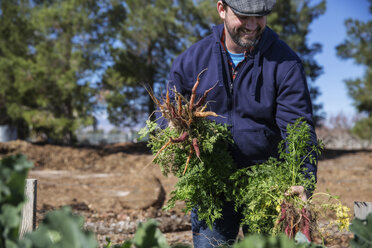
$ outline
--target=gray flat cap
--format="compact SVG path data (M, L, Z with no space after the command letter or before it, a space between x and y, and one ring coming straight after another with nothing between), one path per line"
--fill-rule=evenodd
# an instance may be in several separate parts
M237 15L248 16L264 16L270 13L274 6L276 2L276 0L224 0L224 1Z

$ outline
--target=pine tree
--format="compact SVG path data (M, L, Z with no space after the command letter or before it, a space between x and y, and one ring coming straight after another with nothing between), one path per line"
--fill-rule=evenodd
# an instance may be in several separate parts
M80 127L93 124L94 120L93 112L96 104L96 90L90 81L103 66L105 59L105 44L111 41L118 27L117 25L125 15L124 6L115 0L104 0L100 1L86 0L55 0L51 1L1 1L1 31L0 56L4 58L0 64L0 109L4 114L1 121L5 123L10 123L20 121L25 124L25 129L34 134L41 134L58 142L71 143L74 139L74 132Z
M32 55L28 47L33 44L34 40L33 28L30 22L30 10L29 1L18 0L20 1L0 1L0 125L15 125L18 129L18 137L23 138L28 137L28 125L21 115L21 111L14 110L19 106L23 106L30 100L25 96L28 90L26 86L29 84L30 75L29 70L32 63Z
M347 31L347 37L341 44L336 47L338 56L344 59L353 59L356 64L364 66L366 68L366 72L362 78L358 78L354 80L345 80L349 95L353 98L354 104L359 112L366 114L367 117L357 122L353 128L353 132L360 137L366 139L372 138L372 20L364 22L352 19L346 19L345 24ZM369 12L372 13L372 0L369 0L370 5Z

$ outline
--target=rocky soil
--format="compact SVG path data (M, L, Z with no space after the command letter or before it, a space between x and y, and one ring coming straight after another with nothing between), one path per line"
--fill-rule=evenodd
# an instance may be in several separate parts
M133 236L138 222L151 218L159 220L161 230L166 236L170 244L179 243L192 244L190 218L181 211L183 204L179 204L172 212L165 212L160 209L167 200L168 196L177 180L173 177L165 178L157 167L151 163L152 155L144 143L123 143L112 145L89 147L76 147L35 144L28 143L24 141L13 141L5 143L0 143L0 158L10 154L25 153L34 163L34 167L29 174L29 178L36 178L38 182L37 217L39 221L47 211L67 205L71 206L75 212L85 217L85 227L95 232L102 247L106 243L105 238L109 237L115 243L119 243ZM362 144L349 135L349 141L343 145L339 145L342 140L339 135L333 135L323 130L319 134L320 138L326 141L326 148L320 159L318 167L318 191L324 192L328 190L333 194L339 195L342 202L353 210L354 201L372 201L372 150L367 143ZM348 242L352 234L345 231L341 232L331 227L328 231L329 236L326 242L328 247L348 247Z

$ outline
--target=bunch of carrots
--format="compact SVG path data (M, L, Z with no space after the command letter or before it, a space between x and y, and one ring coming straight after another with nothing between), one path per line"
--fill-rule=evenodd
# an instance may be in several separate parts
M194 153L200 160L200 150L197 137L192 137L193 123L199 118L205 118L211 116L216 117L220 116L211 111L206 111L208 103L205 101L209 93L215 86L215 85L204 92L202 96L198 99L196 99L196 91L200 83L200 75L208 69L204 69L198 74L196 83L194 85L191 92L190 100L188 100L174 88L173 90L175 100L173 102L170 98L169 88L167 88L165 99L159 100L155 97L152 91L148 90L150 96L154 102L159 108L162 115L168 122L171 127L181 131L181 135L178 137L170 137L168 141L161 147L154 157L152 163L166 147L173 143L181 143L190 144L189 153L183 173L183 175L185 174L189 163Z

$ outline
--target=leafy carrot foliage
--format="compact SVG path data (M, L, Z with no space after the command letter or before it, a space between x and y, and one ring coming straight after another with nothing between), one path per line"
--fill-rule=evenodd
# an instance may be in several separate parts
M232 141L230 133L227 126L216 123L206 119L200 119L194 122L194 132L192 136L197 139L200 152L199 159L195 154L189 161L187 172L183 174L192 144L191 142L181 143L172 143L161 152L153 162L159 165L164 175L171 173L179 178L174 190L171 194L171 197L164 209L170 209L174 207L177 201L183 201L185 204L185 209L186 213L195 207L198 209L198 215L201 220L205 220L210 227L215 220L221 217L222 202L231 200L232 185L229 177L235 171L235 167L231 157L228 151L228 146ZM144 134L149 133L149 145L155 155L167 140L171 137L178 137L182 133L175 129L168 127L164 129L159 129L155 122L147 121L148 130L141 133Z
M305 161L309 161L315 164L316 156L320 154L321 148L319 145L311 144L310 130L308 124L299 118L294 124L287 126L287 135L286 139L282 140L279 145L279 158L269 158L266 162L247 168L242 169L233 174L230 179L234 181L234 190L233 194L237 209L241 209L243 213L243 224L247 224L249 233L261 233L272 234L279 231L283 231L287 228L289 234L293 227L286 228L288 223L281 226L278 225L281 217L286 214L288 218L293 218L294 223L304 221L306 216L300 211L310 202L302 202L297 195L292 195L286 196L286 192L290 191L291 186L301 185L306 189L315 189L315 176L306 171ZM284 207L284 212L281 211Z
M199 219L204 220L211 229L214 221L222 217L222 207L225 202L230 201L234 203L236 210L242 213L242 225L246 224L250 233L258 233L273 234L284 231L292 239L300 230L308 239L312 239L310 230L316 227L316 216L319 211L313 202L313 198L304 201L297 195L290 193L292 186L302 186L306 189L311 190L315 189L315 176L306 170L305 162L316 164L317 157L320 153L322 148L321 142L313 143L309 126L301 117L294 124L288 124L286 132L286 138L279 143L278 149L279 153L277 158L270 157L266 162L237 170L228 148L233 141L230 131L226 125L222 125L208 119L209 116L218 117L216 113L207 110L208 106L205 102L208 94L214 87L205 91L200 98L196 99L196 91L199 84L201 75L206 69L199 73L197 80L192 89L190 99L187 99L174 89L172 95L168 88L164 98L160 100L149 90L150 96L157 105L162 116L169 124L168 128L160 129L154 121L147 121L147 126L141 130L142 136L149 135L149 145L154 153L154 157L152 162L159 165L164 175L171 173L179 178L165 209L172 209L178 200L185 203L185 211L189 212L193 208L197 208ZM329 203L320 206L326 206L330 209L344 209L339 201L335 206ZM342 210L340 222L344 227L348 216Z

